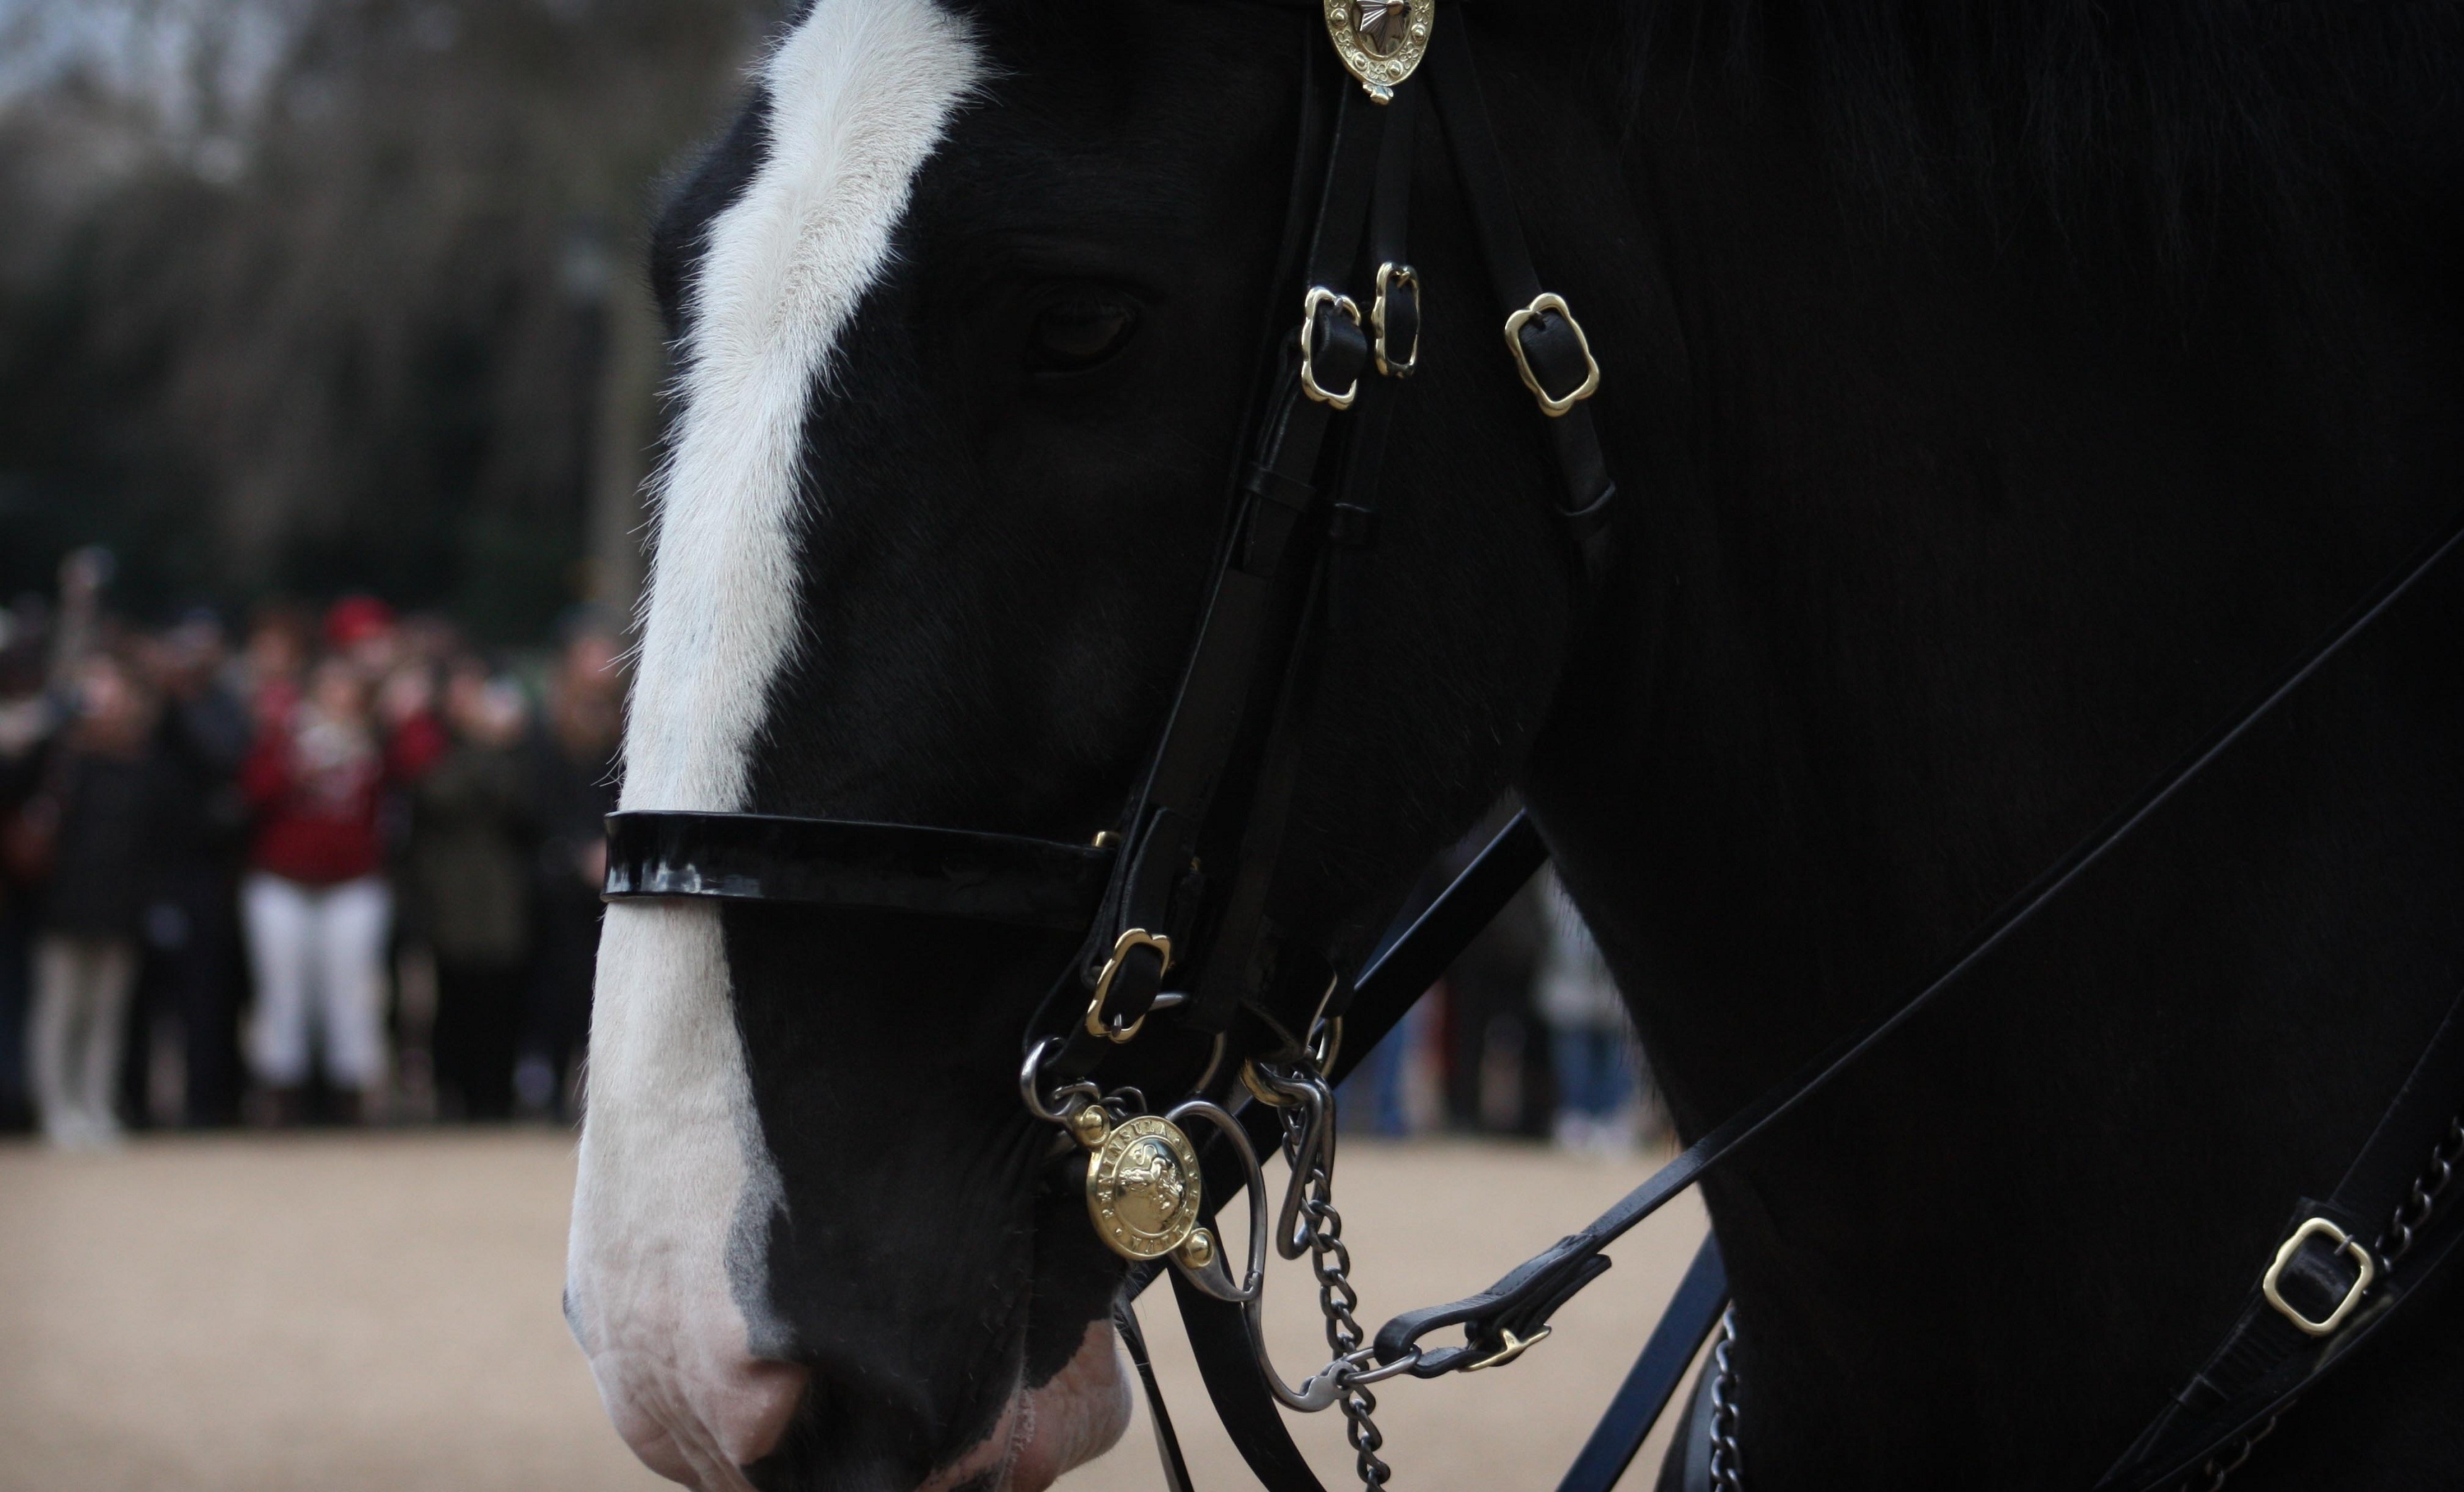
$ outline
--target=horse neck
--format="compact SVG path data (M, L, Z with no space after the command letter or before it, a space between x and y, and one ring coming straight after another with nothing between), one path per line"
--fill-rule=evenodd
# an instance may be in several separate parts
M2433 410L2457 381L2398 358L2406 318L2453 316L2352 278L2286 285L2255 254L2218 253L2194 288L2128 251L1996 246L1985 230L1859 222L1806 145L1764 120L1690 119L1688 147L1630 164L1627 179L1649 249L1606 340L1683 365L1655 408L1600 400L1633 508L1626 564L1522 784L1630 1000L1681 1130L1699 1133L1934 971L1994 909L2236 706L2444 517L2460 463ZM1858 1447L1912 1467L2001 1464L2018 1436L2059 1421L2019 1479L2086 1485L2185 1375L2255 1278L2289 1206L2332 1185L2453 994L2458 855L2416 825L2464 814L2453 757L2464 732L2452 687L2462 587L2447 582L2410 603L1894 1044L1752 1147L1705 1188L1739 1295L1751 1453L1775 1484L1816 1484L1793 1457ZM2322 340L2309 313L2334 296L2343 329Z

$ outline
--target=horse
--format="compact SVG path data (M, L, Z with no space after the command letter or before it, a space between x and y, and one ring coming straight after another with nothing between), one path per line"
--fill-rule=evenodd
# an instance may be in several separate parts
M1434 50L1475 43L1513 199L1545 283L1577 312L1599 378L1585 407L1622 495L1617 549L1592 584L1568 556L1551 441L1497 332L1473 213L1436 131L1413 144L1411 250L1426 296L1413 378L1393 400L1375 525L1323 649L1263 922L1349 970L1371 954L1423 867L1508 792L1519 795L1619 981L1681 1133L1695 1138L1934 968L2011 893L2233 709L2452 516L2464 469L2458 22L2445 8L1968 0L1929 7L1812 0L1536 0L1437 7ZM805 0L779 30L739 117L673 190L649 265L679 357L625 747L625 808L916 823L1088 845L1117 826L1200 629L1260 368L1304 316L1278 275L1322 8L1243 0ZM2325 1194L2464 985L2464 581L2440 568L1873 1057L1775 1123L1702 1184L1734 1294L1735 1437L1752 1487L2094 1484L2251 1296L2292 1197ZM1130 1416L1111 1312L1128 1265L1089 1228L1067 1144L1020 1108L1018 1039L1077 935L913 913L675 898L611 904L603 933L564 1306L618 1430L652 1469L701 1488L1034 1491L1114 1443ZM2445 1485L2464 1459L2464 1315L2433 1288L2309 1393L2233 1475L2235 1488ZM1122 1061L1150 1086L1190 1083L1205 1047L1162 1010Z

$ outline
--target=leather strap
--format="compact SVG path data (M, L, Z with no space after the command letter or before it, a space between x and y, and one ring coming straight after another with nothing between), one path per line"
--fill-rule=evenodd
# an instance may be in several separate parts
M1234 877L1220 921L1207 933L1211 944L1244 954L1211 960L1183 1020L1195 1030L1223 1030L1245 1003L1280 1037L1303 1040L1331 971L1326 961L1309 954L1291 960L1265 917L1314 712L1315 683L1324 641L1356 610L1381 487L1386 439L1397 391L1393 379L1362 376L1359 403L1349 414L1348 440L1339 462L1330 520L1351 525L1348 531L1331 528L1319 575L1288 660L1283 691L1275 702L1254 785L1247 794ZM1365 209L1373 227L1367 259L1397 263L1403 255L1418 94L1407 87L1385 107L1372 202ZM1322 235L1319 269L1344 251ZM1374 109L1357 91L1346 91L1346 108ZM1356 221L1346 219L1337 233L1357 237ZM1353 267L1374 281L1375 268Z
M1533 306L1544 294L1515 204L1510 176L1499 150L1472 54L1471 29L1458 8L1441 20L1423 65L1497 296L1507 313ZM1565 494L1561 511L1580 555L1583 595L1595 595L1617 559L1616 491L1587 404L1578 403L1550 422ZM1579 334L1564 315L1548 313L1526 324L1519 340L1543 386L1561 398L1582 384L1590 356L1581 350Z
M1459 1369L1500 1348L1505 1331L1527 1339L1596 1273L1596 1257L1606 1246L1856 1064L1947 990L2126 838L2390 607L2464 540L2464 521L2453 531L2398 569L2239 712L2016 895L1947 967L1896 1008L1842 1038L1788 1081L1760 1095L1694 1144L1587 1227L1510 1271L1486 1290L1455 1302L1403 1313L1386 1322L1375 1337L1377 1361L1389 1365L1419 1349L1414 1375L1434 1376ZM1466 1345L1419 1350L1418 1342L1430 1331L1456 1324L1466 1327Z
M1083 1076L1109 1055L1109 1043L1087 1036L1070 1016L1125 931L1181 923L1197 930L1209 947L1191 960L1205 973L1183 1022L1200 1032L1221 1030L1239 1000L1209 994L1248 972L1207 955L1216 948L1245 960L1248 948L1212 934L1203 906L1175 909L1174 897L1202 903L1208 888L1195 877L1202 846L1249 871L1243 841L1252 836L1252 802L1236 791L1255 779L1256 762L1281 714L1272 702L1288 691L1289 669L1315 587L1314 572L1290 564L1304 521L1317 507L1318 471L1337 406L1308 395L1303 379L1303 342L1319 386L1342 391L1361 382L1371 361L1367 335L1352 318L1321 307L1287 343L1252 461L1237 496L1238 518L1221 557L1214 598L1144 784L1124 821L1132 866L1151 862L1174 872L1148 878L1118 872L1079 956L1075 995L1065 978L1029 1032L1028 1041L1058 1030L1069 1041L1051 1067L1057 1076ZM1305 277L1311 286L1337 280L1358 252L1384 129L1380 112L1347 91L1340 94ZM1161 988L1161 960L1151 959L1139 982L1107 1000L1122 1021L1137 1019Z
M1191 1478L1131 1299L1126 1296L1115 1305L1114 1324L1144 1390L1162 1470L1165 1492L1193 1492Z
M1559 1485L1556 1492L1612 1492L1662 1412L1726 1308L1730 1294L1715 1235L1707 1235L1634 1366Z
M2255 1283L2290 1240L2312 1229L2275 1276L2277 1295L2312 1323L2329 1322L2356 1292L2359 1302L2331 1332L2305 1331L2254 1284L2219 1346L2097 1485L2098 1492L2132 1492L2163 1484L2287 1407L2373 1333L2446 1262L2464 1232L2452 1199L2395 1262L2386 1261L2382 1234L2464 1103L2464 994L2460 994L2368 1139L2325 1201L2301 1198L2266 1260L2249 1261ZM2314 1218L2327 1222L2368 1252L2369 1278L2351 1249L2312 1227Z
M609 815L605 821L608 853L604 897L612 900L689 896L825 905L862 910L919 912L1041 928L1076 929L1092 913L1116 857L1108 849L1018 837L924 826L759 815L634 811Z
M1266 1492L1326 1492L1290 1435L1278 1405L1262 1377L1264 1371L1251 1349L1241 1307L1197 1291L1177 1269L1170 1272L1177 1303L1205 1386L1228 1435ZM1207 1226L1216 1226L1210 1210Z

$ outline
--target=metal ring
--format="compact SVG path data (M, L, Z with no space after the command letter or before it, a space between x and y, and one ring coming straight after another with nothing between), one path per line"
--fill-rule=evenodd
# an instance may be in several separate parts
M1322 306L1331 306L1347 315L1355 328L1361 326L1361 314L1354 300L1322 285L1310 287L1305 298L1304 320L1300 335L1300 378L1303 390L1309 398L1339 410L1348 409L1357 398L1360 379L1355 378L1348 389L1338 394L1325 388L1316 381L1313 363L1313 347L1317 315Z
M1100 1089L1091 1082L1081 1082L1054 1090L1053 1097L1059 1099L1076 1099L1056 1110L1050 1108L1042 1092L1041 1070L1067 1044L1061 1037L1047 1037L1039 1042L1027 1053L1020 1077L1020 1093L1024 1106L1033 1116L1045 1122L1067 1127L1074 1116L1101 1097Z
M1320 1022L1316 1030L1312 1031L1309 1043L1312 1062L1321 1076L1331 1075L1333 1064L1342 1047L1344 1029L1344 1019L1338 1016Z
M1340 1361L1355 1368L1343 1375L1347 1386L1367 1386L1400 1376L1418 1365L1421 1359L1423 1349L1416 1344L1411 1346L1406 1354L1393 1363L1372 1368L1361 1367L1373 1360L1375 1349L1374 1345L1362 1347L1344 1356Z
M1257 1067L1253 1060L1244 1060L1242 1065L1240 1076L1244 1088L1254 1100L1272 1108L1281 1108L1296 1107L1302 1100L1281 1092Z

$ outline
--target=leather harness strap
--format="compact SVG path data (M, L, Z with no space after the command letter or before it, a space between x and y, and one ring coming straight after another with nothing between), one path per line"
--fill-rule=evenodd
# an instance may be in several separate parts
M1580 553L1586 595L1596 591L1616 560L1617 494L1585 397L1597 383L1598 369L1585 336L1560 298L1547 294L1535 269L1469 46L1468 29L1458 15L1428 52L1429 83L1496 294L1507 310L1533 312L1508 335L1529 388L1552 418L1551 434L1565 490L1563 513Z
M2217 1447L2253 1432L2306 1392L2316 1379L2367 1339L2452 1255L2464 1231L2454 1212L2438 1216L2395 1257L2386 1232L2443 1133L2464 1108L2464 996L2460 994L2370 1136L2324 1202L2302 1197L2280 1235L2275 1255L2211 1355L2098 1483L2096 1492L2136 1492L2160 1485L2195 1465Z
M2145 822L2372 624L2464 540L2464 522L2451 533L2398 569L2255 698L2010 901L1945 969L1897 1007L1843 1037L1791 1079L1758 1096L1695 1143L1583 1230L1520 1265L1479 1295L1393 1317L1376 1334L1377 1361L1393 1364L1418 1350L1414 1374L1433 1377L1497 1348L1507 1331L1527 1338L1604 1265L1597 1257L1604 1247L1695 1182L1775 1121L1834 1081L1953 986ZM1454 1324L1466 1327L1467 1345L1420 1350L1419 1338Z

